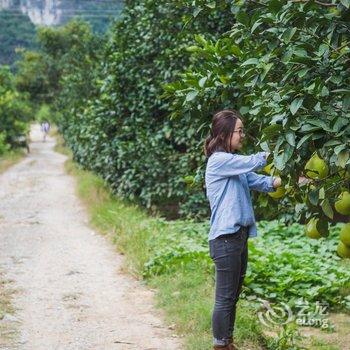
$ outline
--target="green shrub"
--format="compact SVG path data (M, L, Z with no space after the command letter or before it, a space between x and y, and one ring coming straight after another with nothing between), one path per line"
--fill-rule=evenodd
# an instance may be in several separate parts
M19 93L15 88L14 82L14 78L8 67L0 67L0 132L2 135L4 145L15 146L17 137L27 133L29 128L29 123L32 117L32 109L27 99L27 95Z
M5 133L3 132L1 132L0 135L0 155L2 155L8 151L10 147L9 146L5 141L6 137Z

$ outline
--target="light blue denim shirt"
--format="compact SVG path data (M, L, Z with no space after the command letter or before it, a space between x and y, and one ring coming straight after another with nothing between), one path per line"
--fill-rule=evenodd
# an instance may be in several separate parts
M271 192L275 191L273 184L274 176L257 175L254 171L260 169L266 165L265 152L261 152L251 155L243 155L221 151L215 151L209 158L207 162L205 176L206 192L210 205L211 210L209 240L214 239L220 235L224 234L233 233L239 230L240 226L249 226L249 237L253 237L257 236L257 230L253 208L250 194L250 190L256 190L262 192Z

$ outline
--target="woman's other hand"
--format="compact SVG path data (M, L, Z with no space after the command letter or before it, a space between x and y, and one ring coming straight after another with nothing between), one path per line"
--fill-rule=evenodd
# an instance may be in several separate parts
M280 187L282 184L281 178L279 177L275 177L273 183L273 187L276 188Z

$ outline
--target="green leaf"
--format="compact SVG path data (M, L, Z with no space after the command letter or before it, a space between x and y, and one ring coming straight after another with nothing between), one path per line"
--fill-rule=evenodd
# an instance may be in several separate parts
M242 53L240 49L237 45L232 45L234 44L230 45L231 53L236 56L239 57L243 54Z
M239 111L242 115L246 115L245 114L249 113L250 109L248 106L242 106L243 107L240 107Z
M341 141L337 140L329 140L331 141L327 141L324 145L326 147L335 146L341 144Z
M343 168L345 168L345 166L349 158L350 154L349 150L343 150L339 152L337 156L339 166Z
M208 8L215 9L216 5L215 1L213 1L207 4L206 5Z
M326 199L325 199L321 202L321 206L323 211L325 215L331 219L333 219L334 213L329 201L327 197Z
M342 104L343 109L345 110L349 110L350 106L350 94L346 94L343 99Z
M299 149L304 142L309 138L310 138L312 134L309 134L305 135L301 138L297 144L296 148Z
M207 77L204 77L200 79L198 84L199 84L200 87L203 88L205 84L206 80L207 82Z
M293 53L298 57L303 58L307 58L308 56L307 52L304 48L300 47L297 47L294 51Z
M303 69L298 72L298 77L301 78L305 76L309 70L309 68L305 68Z
M189 102L195 99L198 94L198 91L190 91L186 96L186 101Z
M340 0L343 5L348 9L349 9L350 5L350 1L348 0Z
M319 112L322 111L321 104L320 102L316 102L318 103L314 106L314 110Z
M324 187L321 187L319 191L319 198L321 199L325 199L325 191Z
M247 60L240 65L242 66L253 65L257 65L259 62L260 61L256 58L251 58Z
M284 32L282 36L282 38L285 42L286 43L288 44L296 32L297 30L297 28L295 27L291 28L287 28Z
M336 89L331 91L333 93L350 93L350 90L348 89Z
M225 85L227 85L230 80L228 76L224 75L220 75L219 78L220 81Z
M324 97L329 95L329 91L327 87L325 86L324 85L321 91L320 96Z
M294 151L294 147L289 144L286 144L285 147L283 154L283 168L284 166L289 160L292 156ZM282 170L281 168L280 170Z
M277 169L279 170L283 170L285 166L285 160L284 153L280 154L274 157L274 163Z
M318 52L315 53L320 57L324 55L328 50L329 52L329 48L328 45L324 44L321 44L319 47Z
M322 138L326 137L325 136L324 132L322 131L320 132L312 133L312 140L316 140Z
M202 50L200 47L193 45L192 46L186 47L186 51L191 52L197 52Z
M263 22L262 23L259 19L258 21L256 21L253 25L251 29L251 33L252 33L256 30L255 29L259 27Z
M335 155L336 153L337 155L342 151L346 149L348 147L344 144L342 144L334 148Z
M300 129L301 132L306 132L315 131L321 129L321 127L320 126L316 126L308 124L304 124Z
M250 21L249 17L247 13L243 11L241 11L236 14L236 20L240 23L241 23L246 26L248 26Z
M263 134L264 134L269 137L272 137L278 134L284 128L279 124L274 124L266 127L262 130Z
M208 42L207 42L203 36L204 35L196 34L195 33L194 38L199 44L200 44L204 46L206 46Z
M273 66L273 63L270 63L263 66L264 71L261 75L261 80L262 82L265 78L267 74Z
M270 2L269 0L268 6L269 10L274 13L276 13L280 11L283 6L283 2L279 0L271 0Z
M296 113L302 105L304 99L302 98L297 98L293 100L290 106L290 110L292 114L293 115L297 114Z
M330 132L334 131L327 125L325 121L318 119L310 119L309 118L308 123L314 125L314 126L318 126L324 130Z
M294 147L295 145L295 136L294 132L290 131L289 130L286 134L286 139L289 144Z
M315 206L317 206L319 198L319 192L316 188L315 190L311 190L308 194L308 197L310 201L310 203L314 205Z
M200 11L201 13L203 9L201 8L196 8L193 13L193 17L195 18L199 15Z

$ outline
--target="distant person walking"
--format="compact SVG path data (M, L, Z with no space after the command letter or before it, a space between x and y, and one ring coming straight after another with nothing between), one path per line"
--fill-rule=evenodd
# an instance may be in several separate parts
M47 121L45 121L41 123L41 130L43 134L43 142L47 141L46 140L46 136L48 135L50 128L50 123Z
M215 304L212 316L213 349L234 350L238 349L233 340L233 336L236 313L236 306L241 290L247 267L248 257L248 249L247 244L248 238L257 236L257 230L250 193L250 189L262 192L272 192L281 185L281 178L256 174L255 171L264 167L269 154L265 151L250 155L242 155L238 153L242 147L245 135L242 118L238 112L233 110L222 110L213 116L210 134L205 141L204 152L207 158L207 163L205 177L206 190L211 210L209 241L210 256L215 265Z

